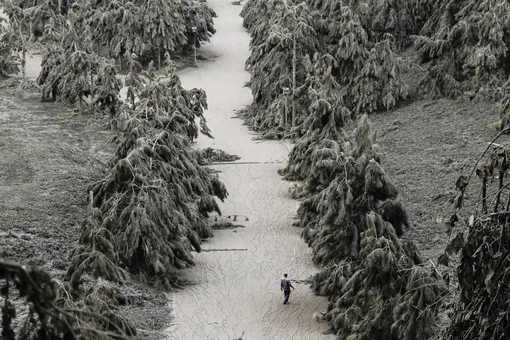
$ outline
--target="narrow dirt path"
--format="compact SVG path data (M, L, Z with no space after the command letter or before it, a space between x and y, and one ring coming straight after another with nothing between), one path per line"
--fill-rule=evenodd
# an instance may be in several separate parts
M171 295L176 322L169 329L169 338L181 340L230 340L240 337L244 333L243 340L277 340L286 338L295 340L331 338L322 334L328 326L312 319L312 313L327 309L327 299L317 297L311 292L308 285L298 282L306 279L316 271L310 259L310 251L300 236L301 230L291 225L298 205L288 194L288 184L277 175L277 170L284 166L291 145L277 142L255 142L251 140L253 136L238 119L232 119L234 111L250 103L251 97L249 90L241 87L250 77L244 70L244 63L248 55L249 36L243 28L239 14L241 7L222 0L211 0L210 4L218 14L215 24L218 31L211 43L200 50L206 56L218 56L215 61L199 61L199 68L185 70L179 73L185 88L199 87L207 91L209 108L206 116L215 139L199 138L199 146L219 148L242 157L236 164L215 165L231 196L221 207L224 215L243 215L233 224L243 224L246 228L216 231L215 237L203 244L204 252L196 255L196 266L182 272L182 278L195 283ZM288 306L284 305L278 282L283 272L288 272L290 277L297 281Z

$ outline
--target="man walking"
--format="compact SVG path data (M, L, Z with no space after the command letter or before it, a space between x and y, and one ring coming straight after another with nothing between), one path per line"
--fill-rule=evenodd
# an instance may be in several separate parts
M284 300L283 304L287 304L290 296L291 288L294 290L294 288L291 283L289 279L286 277L288 276L286 272L281 280L281 289L284 293Z

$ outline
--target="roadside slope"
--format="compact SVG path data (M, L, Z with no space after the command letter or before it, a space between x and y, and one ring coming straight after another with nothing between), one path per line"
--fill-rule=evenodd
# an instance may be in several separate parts
M379 133L378 143L385 154L383 164L388 174L399 190L401 200L410 215L412 228L403 235L414 241L425 260L431 260L437 264L437 257L445 250L448 240L445 230L444 221L450 217L453 210L450 200L455 192L455 182L461 174L469 175L475 162L498 131L493 126L499 119L494 103L465 103L444 99L431 101L419 101L391 111L373 115L369 117ZM478 182L476 181L469 194L473 196L465 202L466 206L465 212L471 212L478 201ZM499 142L506 143L510 139L506 136L502 136ZM442 219L443 223L437 223Z

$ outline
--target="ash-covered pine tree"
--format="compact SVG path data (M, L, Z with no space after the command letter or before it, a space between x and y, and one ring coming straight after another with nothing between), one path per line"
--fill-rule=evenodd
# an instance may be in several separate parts
M295 173L303 172L302 181L314 181L320 185L319 191L309 190L298 211L298 225L303 227L303 236L313 251L313 261L323 268L315 277L313 287L318 294L329 296L329 304L326 316L332 330L340 339L428 339L434 331L439 300L443 293L443 287L439 280L432 276L429 269L421 267L421 260L413 242L402 242L399 238L405 226L409 225L407 214L397 199L397 191L379 164L380 154L375 143L375 136L365 116L362 116L354 135L337 141L324 139L304 163L312 166L288 166Z
M158 68L161 68L161 59L164 54L168 52L172 52L187 44L187 38L185 34L186 26L183 16L180 15L181 5L175 0L146 0L138 2L142 8L141 16L141 20L143 32L143 39L151 44L151 48L155 50L158 63Z
M0 18L0 76L5 77L19 73L20 70L19 65L19 55L15 51L15 44L17 43L16 36L3 25L7 25L6 21L2 18Z
M216 33L216 29L214 27L213 18L217 18L217 15L213 9L208 6L206 0L184 0L182 3L182 11L186 27L187 45L191 48L194 43L196 48L200 47L201 43L210 41L211 36Z
M170 63L164 78L149 77L147 85L141 90L136 106L132 107L123 126L125 138L119 145L115 156L111 161L111 173L104 179L92 185L90 191L93 210L89 219L84 223L80 246L72 253L72 264L68 272L72 282L76 281L85 271L116 281L122 281L126 275L124 269L143 272L150 277L158 276L167 285L172 270L189 266L194 263L191 252L200 250L201 239L213 236L204 219L210 211L220 212L214 196L222 200L228 195L225 187L211 171L199 165L200 154L191 147L191 141L198 131L194 118L201 118L204 106L204 93L196 89L189 91L182 88L174 66Z
M79 104L80 112L83 113L88 99L91 95L94 87L94 78L98 71L101 64L101 58L91 51L89 42L85 32L85 39L77 33L83 28L78 20L74 20L72 9L70 12L70 21L67 30L64 34L63 40L64 48L63 53L65 58L61 59L57 56L52 55L51 53L59 53L58 49L47 52L50 54L43 59L42 72L47 72L47 77L39 77L43 97L48 97L50 93L56 93L56 96L65 104Z
M336 175L337 168L342 146L337 144L343 142L347 137L342 129L352 113L344 106L340 94L340 86L331 72L336 62L332 56L315 54L313 62L309 67L307 82L308 86L306 94L310 100L308 115L303 117L302 123L295 128L295 134L301 136L296 142L289 156L288 166L282 172L285 179L304 181L303 186L293 193L297 197L320 191L325 188Z
M257 130L264 130L263 136L267 138L275 137L280 138L289 131L296 122L300 120L308 104L308 99L301 94L307 92L302 90L307 74L309 55L313 55L318 49L318 39L313 28L313 19L307 5L303 3L296 5L283 3L275 0L275 12L271 12L252 33L251 54L246 63L246 69L251 73L251 78L247 85L253 92L253 102L241 115L245 117L249 125ZM252 11L256 11L258 7L252 7Z
M94 52L94 44L91 40L93 35L90 31L89 21L85 17L89 14L83 14L84 10L89 11L85 7L76 5L69 12L69 20L64 32L54 32L54 26L48 24L42 37L47 37L48 46L42 62L42 69L37 80L41 87L43 100L51 95L52 100L58 99L65 104L79 104L80 112L84 112L86 105L103 111L108 110L111 116L115 116L120 103L119 98L121 83L116 77L116 69L114 65ZM78 33L82 31L83 35Z
M134 110L135 107L135 103L139 96L145 85L145 78L141 76L143 70L141 65L136 59L136 54L126 54L127 63L129 71L124 80L124 85L127 89L127 99L129 103ZM149 68L149 72L151 71Z
M385 109L389 109L395 106L397 101L407 97L407 87L400 78L400 72L404 66L402 60L394 55L390 42L386 39L372 43L357 14L348 7L342 7L340 16L330 32L329 41L332 42L327 48L337 61L337 65L332 72L342 86L340 93L345 104L355 115L359 115ZM324 13L324 15L333 15L338 13Z
M481 1L463 0L443 0L437 2L429 19L425 24L418 36L414 37L418 57L418 61L426 65L427 72L420 84L423 92L433 98L444 96L452 98L457 98L465 92L470 99L476 96L493 96L494 90L501 86L508 78L507 55L509 36L509 29L510 5L505 1L485 0Z
M90 339L107 340L120 339L136 335L136 328L117 312L118 303L115 299L115 292L118 297L121 293L101 283L88 291L73 291L69 285L53 278L47 272L9 261L0 250L0 278L2 285L0 292L2 299L2 330L1 334L3 339L52 339L56 340L75 339Z
M92 99L91 104L103 111L108 111L112 119L116 116L120 103L120 91L122 83L117 77L116 69L114 64L103 60L98 69L98 73L94 81L94 86L92 89Z
M113 36L111 41L109 44L109 49L111 52L113 57L121 60L121 70L122 68L122 57L134 53L140 56L146 48L146 44L143 38L143 29L141 25L140 18L142 9L131 2L126 2L117 9L116 18L118 26L113 31Z
M382 38L385 34L389 33L394 37L396 45L402 50L411 46L412 42L411 36L415 35L420 33L423 27L432 14L436 1L434 0L412 0L408 1L402 0L384 0L375 7L373 22L371 28L376 39Z
M7 0L3 10L9 19L8 30L10 30L10 34L15 42L11 47L19 54L21 54L20 63L23 82L27 82L26 73L26 56L28 48L28 42L31 30L30 23L31 19L28 13L21 8L15 5L11 0Z
M101 55L103 47L106 47L107 55L108 58L114 58L118 56L113 54L114 47L111 45L119 45L113 42L113 38L120 32L130 32L133 28L123 25L122 14L124 14L120 9L122 4L118 1L112 1L102 6L87 6L87 12L83 11L80 13L82 17L92 29L90 39L94 44L93 49L97 55Z

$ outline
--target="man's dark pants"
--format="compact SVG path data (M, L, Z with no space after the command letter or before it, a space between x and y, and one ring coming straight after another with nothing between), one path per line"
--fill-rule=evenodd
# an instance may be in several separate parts
M288 289L284 289L284 302L282 303L287 304L290 296L290 291L291 293L290 289L286 290Z

